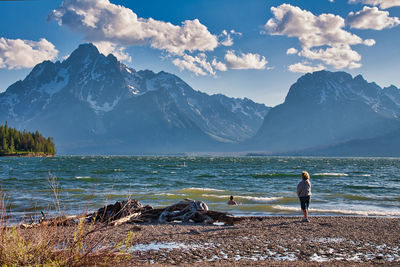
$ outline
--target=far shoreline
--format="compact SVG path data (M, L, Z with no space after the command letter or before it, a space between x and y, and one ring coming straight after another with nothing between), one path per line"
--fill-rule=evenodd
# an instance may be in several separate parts
M11 157L13 158L17 157L23 157L27 158L32 157L51 157L56 157L56 154L45 154L32 152L28 152L26 153L22 153L4 154L0 154L0 158Z

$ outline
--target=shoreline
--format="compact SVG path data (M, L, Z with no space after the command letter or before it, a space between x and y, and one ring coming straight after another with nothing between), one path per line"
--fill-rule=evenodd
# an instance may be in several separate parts
M39 209L35 212L23 213L24 214L15 215L10 211L8 211L6 216L4 217L12 222L9 226L17 226L28 223L28 219L32 217L37 219L42 216L41 210L50 218L65 217L78 217L82 215L82 212L73 213L75 212L67 213L50 212ZM226 212L230 214L236 218L246 220L254 220L262 218L294 218L302 216L300 208L298 212L294 214L283 214L279 213L273 214L246 214L239 212L238 213L231 210L224 210L221 212ZM400 219L400 215L368 215L356 214L334 213L323 214L319 213L314 213L311 211L309 211L309 217L334 218L339 217L348 218L366 218L389 219ZM92 210L85 210L87 214L93 213L97 211L97 208ZM156 208L165 208L165 206L155 207Z
M334 266L376 265L395 266L400 265L400 238L398 234L400 230L400 218L365 217L343 216L311 216L308 223L301 223L301 216L253 216L231 225L224 225L219 223L210 225L191 223L127 223L116 226L105 226L92 234L91 239L100 241L94 258L99 265L100 255L114 250L116 244L121 243L130 232L135 235L126 251L133 257L123 260L123 265L130 265L139 266L145 264L155 264L161 266L177 265L190 266L202 266L206 265L219 266L267 265L282 266L319 266L323 265ZM59 238L71 238L77 226L55 226L53 230ZM41 228L20 229L28 236L39 232Z
M37 157L43 157L48 158L57 156L54 154L49 154L33 153L23 153L21 154L0 154L0 158L5 157Z
M300 214L301 211L300 208L298 214L278 214L256 215L251 214L247 215L242 213L235 213L231 211L222 211L230 214L236 218L240 220L256 220L270 218L299 218L304 216ZM309 217L324 218L354 218L387 219L398 219L400 222L400 216L390 215L367 215L345 214L317 214L309 213ZM37 219L42 216L40 211L33 213L18 215L18 218L12 214L11 215L9 210L4 218L13 222L8 225L11 226L19 226L28 223L28 219L30 220L31 216ZM82 213L69 213L67 214L54 212L43 212L50 218L56 218L60 217L71 218L78 217L82 215ZM84 212L88 214L96 212L94 208L93 210ZM154 207L157 208L164 208L162 207Z

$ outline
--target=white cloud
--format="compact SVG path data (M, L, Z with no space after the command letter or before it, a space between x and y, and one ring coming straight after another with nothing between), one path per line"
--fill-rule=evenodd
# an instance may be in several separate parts
M331 14L323 14L316 16L310 12L288 4L283 4L278 7L272 7L271 10L275 17L270 19L266 24L265 27L271 35L286 35L290 37L297 37L300 41L303 47L309 48L326 45L332 46L340 44L345 44L352 45L362 43L362 39L356 35L346 31L342 28L345 26L344 19L339 16Z
M264 56L261 56L257 54L247 53L242 53L237 56L233 50L229 50L225 55L225 62L221 62L214 58L211 63L207 61L207 57L204 53L200 53L196 56L192 56L187 54L180 58L176 58L171 62L181 70L187 70L192 72L196 75L216 75L216 71L226 71L229 69L265 69L267 62Z
M118 60L123 61L131 62L132 60L131 56L127 53L125 52L125 48L117 45L110 42L104 41L100 42L95 42L94 44L98 49L100 52L101 53L107 56L109 54L113 54Z
M361 63L357 63L361 60L361 55L357 52L351 49L349 46L344 45L341 47L332 47L325 49L305 49L299 53L307 59L316 60L321 60L325 63L332 66L337 69L347 68L352 69L356 68L361 67Z
M225 40L224 40L219 43L224 46L232 46L233 44L233 40L230 35L228 35Z
M214 66L216 70L223 71L227 71L228 69L225 63L219 62L214 58L212 62L212 66Z
M301 62L303 63L299 63L293 64L288 67L289 71L293 72L304 73L309 73L322 70L325 69L323 65L321 64L320 64L316 66L310 66L308 62Z
M174 25L170 23L156 20L151 18L147 19L139 18L131 9L110 3L109 0L64 0L60 6L49 15L49 19L55 20L61 25L67 26L74 31L82 33L87 41L96 42L101 42L105 41L123 46L140 45L149 44L152 48L164 50L171 54L183 56L186 51L190 52L199 51L213 51L218 45L218 40L217 36L210 33L207 28L197 19L184 21L181 25Z
M358 36L345 30L345 20L339 16L331 14L322 14L317 16L310 12L288 4L283 4L279 6L270 8L275 18L269 19L264 28L272 35L284 35L298 38L302 47L300 54L307 59L316 60L321 60L326 64L331 65L336 68L353 68L360 65L361 56L355 51L350 46L359 44L370 45L374 45L374 40L369 39L365 41ZM303 63L295 67L297 68L304 67ZM334 59L332 55L333 51L336 54Z
M232 29L229 33L225 30L224 29L220 35L220 37L224 38L224 40L219 42L221 45L226 46L232 46L233 44L233 40L232 35L236 35L240 37L242 36L242 33L236 31Z
M215 59L211 62L207 61L207 57L203 52L212 51L219 45L231 47L234 43L234 36L242 36L241 32L223 30L220 35L211 34L206 26L200 23L198 19L182 21L181 26L151 18L145 19L140 17L130 9L123 6L114 4L107 0L64 0L60 6L49 15L49 20L56 20L60 26L65 26L84 35L84 39L94 43L103 54L113 53L120 60L131 61L131 57L125 51L126 46L143 45L148 45L152 48L167 52L167 58L175 58L171 62L181 70L188 70L198 75L216 75L216 70L225 72L228 68L226 63L220 62ZM236 57L237 62L230 63L235 68L261 68L264 63L265 59L251 53ZM228 55L229 60L236 59Z
M362 10L355 13L350 11L346 19L346 24L350 26L351 28L364 29L382 30L382 29L395 27L400 24L400 19L397 17L389 17L389 12L380 10L376 7L371 7L365 6Z
M200 55L194 56L189 55L185 54L182 58L177 58L172 61L174 65L178 67L181 70L185 70L185 69L190 71L197 75L201 75L203 76L208 74L215 75L215 72L212 66L208 61L207 63L207 58L205 54L203 53L198 54Z
M16 69L25 68L30 68L41 62L45 60L52 60L56 58L58 54L58 50L56 50L54 45L50 42L45 39L40 39L40 41L36 41L17 39L6 39L2 37L0 39L0 68Z
M383 9L385 9L393 7L400 6L400 0L349 0L349 3L360 3L374 6L378 6Z
M241 53L240 55L236 55L234 51L233 50L229 50L225 55L225 59L227 67L231 69L265 69L267 63L268 63L265 57L258 54L246 53Z
M364 40L363 44L367 46L372 46L376 44L376 41L373 39L368 39Z
M289 48L286 52L287 55L291 55L299 53L298 52L298 50L294 48Z
M232 46L233 44L233 40L230 34L228 34L226 30L223 30L221 34L222 37L225 38L224 40L220 42L221 45L226 46Z

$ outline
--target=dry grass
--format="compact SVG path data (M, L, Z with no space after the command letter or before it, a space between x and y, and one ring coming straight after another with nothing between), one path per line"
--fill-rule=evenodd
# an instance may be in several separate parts
M87 222L83 216L75 226L63 226L39 225L29 229L22 229L17 226L10 226L7 220L6 198L4 194L0 189L0 266L74 266L111 265L124 260L128 257L126 249L129 245L133 237L130 233L126 239L112 247L105 250L101 250L101 243L107 236L97 233L103 229L104 225ZM55 206L56 211L59 211L58 190L54 179L50 184L56 199Z

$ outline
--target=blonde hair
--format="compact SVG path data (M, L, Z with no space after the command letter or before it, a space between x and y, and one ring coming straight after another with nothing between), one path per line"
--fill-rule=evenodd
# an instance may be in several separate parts
M307 171L303 171L301 175L302 175L302 179L305 180L311 179L310 178L310 176L308 172Z

